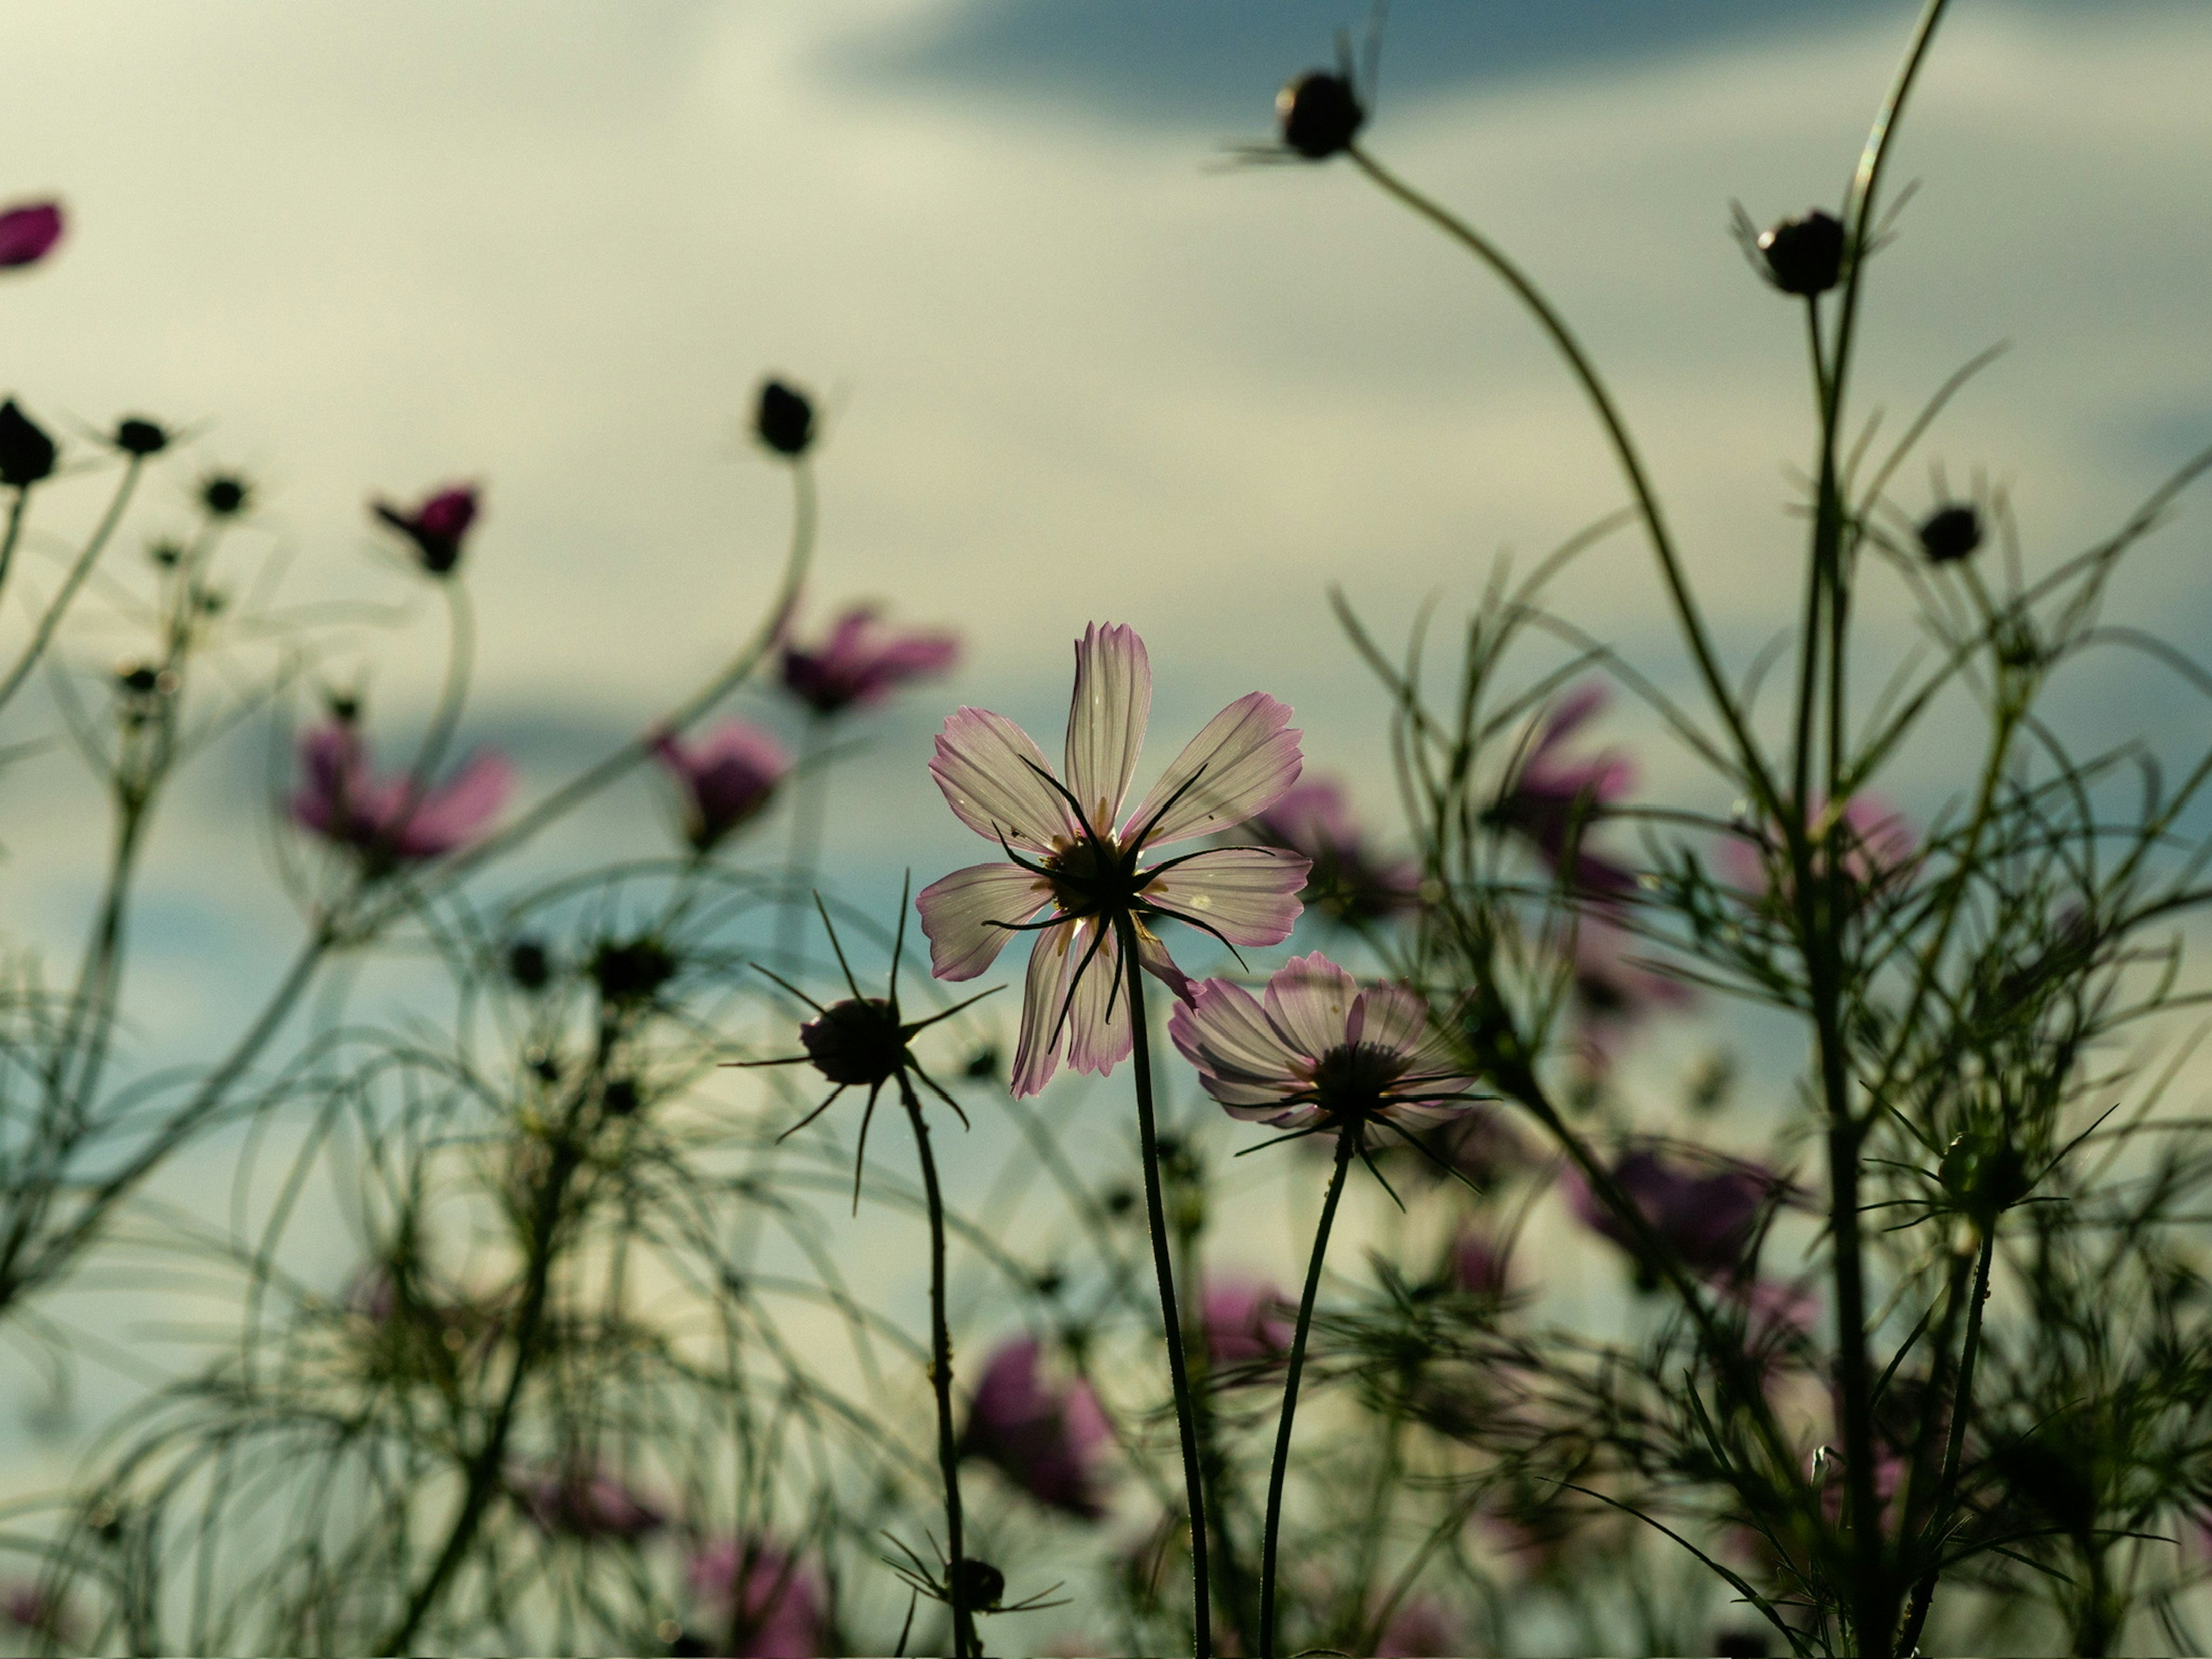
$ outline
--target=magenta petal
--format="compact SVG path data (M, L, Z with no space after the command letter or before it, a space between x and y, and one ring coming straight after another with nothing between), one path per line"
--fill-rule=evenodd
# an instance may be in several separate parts
M1288 726L1291 709L1266 694L1255 691L1222 710L1182 750L1125 824L1125 836L1143 831L1146 845L1159 845L1225 829L1254 817L1275 803L1297 780L1302 763L1299 732Z
M0 269L25 267L42 260L58 244L64 228L64 216L58 203L46 202L18 206L0 213Z
M915 899L922 928L931 945L933 974L940 980L970 980L988 969L1008 942L1017 936L1012 927L1030 921L1053 896L1046 879L1011 863L1000 862L966 867L931 884Z
M1297 854L1267 848L1222 848L1200 853L1155 878L1144 890L1144 898L1163 912L1212 929L1233 945L1265 946L1279 943L1290 934L1302 909L1299 895L1308 878L1310 861Z
M1049 853L1056 843L1075 839L1078 833L1062 798L1047 780L1053 776L1042 752L1018 725L992 712L963 706L948 717L937 739L930 770L955 814L983 837L1041 855Z
M1143 642L1132 628L1092 623L1076 643L1076 672L1066 740L1066 779L1093 830L1103 836L1112 830L1127 790L1145 733L1152 693L1148 659Z
M451 781L428 791L392 836L392 850L402 858L436 857L476 838L496 817L513 791L517 779L514 766L501 755L488 751L475 757Z

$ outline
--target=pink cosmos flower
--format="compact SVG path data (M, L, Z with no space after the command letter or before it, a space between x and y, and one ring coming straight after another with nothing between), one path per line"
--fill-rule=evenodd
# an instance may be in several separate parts
M947 672L959 657L958 636L944 630L894 631L880 621L878 608L861 604L844 611L819 647L805 650L787 641L782 649L781 669L785 689L817 714L827 716L880 702L904 684Z
M1101 1454L1112 1432L1093 1393L1080 1379L1055 1389L1042 1376L1040 1343L1024 1336L1002 1344L988 1360L975 1389L969 1419L958 1442L959 1455L988 1462L1042 1504L1081 1518L1094 1521L1104 1514Z
M289 805L292 820L331 843L355 850L376 867L437 858L475 839L500 811L515 783L514 768L496 753L481 753L445 783L415 792L405 777L379 778L369 769L365 746L352 724L334 720L307 730L299 743L303 778Z
M1602 682L1589 682L1570 692L1547 713L1517 769L1486 815L1489 822L1520 834L1582 894L1617 899L1635 888L1634 872L1586 848L1586 832L1603 816L1605 809L1634 786L1634 769L1628 760L1613 750L1578 758L1562 753L1569 738L1607 705L1611 693Z
M432 574L444 575L453 570L459 559L464 538L479 514L477 492L471 485L452 484L433 492L413 509L401 509L380 500L371 503L374 516L412 541L422 568Z
M666 1523L664 1514L618 1481L605 1475L570 1473L527 1476L513 1483L516 1498L531 1518L545 1531L587 1541L611 1539L635 1540L659 1531Z
M1349 973L1318 952L1291 959L1272 976L1261 1000L1227 980L1210 979L1199 986L1189 1006L1176 1007L1170 1023L1170 1040L1199 1072L1202 1087L1234 1117L1294 1129L1331 1127L1378 1120L1414 1128L1463 1108L1475 1087L1440 1034L1430 1034L1427 1003L1411 990L1387 984L1362 990Z
M15 206L0 213L0 269L19 268L34 264L46 258L60 241L65 225L60 204L49 201Z
M660 732L653 738L652 749L684 791L684 836L692 848L702 854L764 809L790 769L792 762L781 744L767 732L742 721L729 720L695 745L688 745L672 733Z
M1419 866L1411 860L1379 859L1368 848L1364 833L1351 812L1345 791L1336 781L1306 776L1244 827L1256 840L1306 856L1312 866L1302 900L1334 919L1349 922L1381 920L1412 910L1419 902Z
M1510 1275L1509 1252L1489 1233L1471 1224L1463 1226L1450 1245L1448 1263L1452 1287L1468 1295L1494 1298L1504 1295L1509 1285Z
M790 1552L759 1538L745 1537L712 1543L691 1558L686 1574L692 1591L704 1604L713 1622L715 1644L708 1651L759 1659L807 1659L823 1651L829 1638L826 1596L818 1577Z
M1920 855L1918 836L1911 822L1880 795L1863 792L1846 800L1833 836L1842 848L1843 871L1856 890L1869 894L1910 878ZM1771 824L1759 828L1747 827L1723 841L1718 852L1724 872L1733 885L1754 901L1787 909L1793 890L1787 854L1779 829ZM1815 819L1825 811L1825 804L1815 803Z
M1573 1008L1577 1035L1587 1058L1600 1066L1608 1063L1627 1036L1657 1012L1689 1006L1696 1000L1692 988L1636 960L1632 936L1592 916L1584 916L1577 929L1574 949Z
M1296 1310L1276 1286L1250 1279L1224 1279L1206 1283L1201 1297L1201 1321L1208 1356L1216 1370L1255 1367L1284 1358L1291 1344L1292 1324L1286 1314Z
M1148 717L1152 686L1146 650L1133 629L1091 624L1079 641L1062 782L1029 735L1004 716L963 706L945 720L930 769L957 817L1006 850L1010 860L955 871L922 891L917 902L938 978L966 981L985 972L1016 932L1036 931L1010 1088L1017 1097L1036 1094L1053 1075L1063 1052L1073 1070L1104 1074L1132 1048L1116 918L1130 921L1141 966L1188 1002L1190 985L1147 921L1163 916L1185 921L1235 946L1278 944L1292 930L1310 860L1277 848L1210 847L1145 866L1139 860L1153 848L1218 831L1267 809L1295 782L1302 761L1288 707L1258 691L1234 702L1202 728L1117 830Z
M1773 1171L1752 1163L1717 1159L1701 1166L1656 1146L1642 1146L1628 1152L1615 1164L1612 1176L1656 1235L1692 1272L1709 1277L1729 1277L1740 1271L1762 1215L1787 1189L1787 1183ZM1631 1236L1571 1165L1562 1174L1563 1192L1576 1215L1595 1231L1627 1248Z

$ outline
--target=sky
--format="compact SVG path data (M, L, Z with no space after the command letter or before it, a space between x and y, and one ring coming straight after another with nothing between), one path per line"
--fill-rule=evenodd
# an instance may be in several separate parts
M477 480L487 510L468 553L483 646L467 738L515 748L533 784L645 725L728 653L760 614L787 531L787 482L744 433L754 386L774 372L820 394L823 533L808 624L860 597L965 636L959 673L873 720L833 804L829 868L866 896L983 856L925 777L929 734L955 702L1002 709L1057 750L1072 640L1091 619L1133 623L1151 644L1158 764L1222 703L1257 687L1295 706L1313 767L1344 775L1387 821L1382 701L1328 613L1334 586L1395 641L1425 601L1462 617L1502 552L1526 562L1621 501L1619 479L1549 349L1485 275L1340 166L1238 167L1228 147L1267 140L1274 88L1366 21L1348 4L872 0L769 4L402 0L351 9L217 0L9 8L12 90L0 110L0 200L62 196L72 228L49 266L0 284L5 389L61 431L144 411L198 433L158 476L118 559L176 524L204 469L242 469L263 504L226 563L233 581L281 566L283 594L400 604L393 629L340 647L328 672L368 678L371 729L398 747L428 703L440 665L438 619L366 519L365 499ZM1740 668L1790 619L1797 564L1794 483L1812 437L1799 315L1755 279L1727 232L1732 200L1760 222L1838 199L1910 21L1907 8L1833 0L1580 0L1544 6L1400 0L1383 32L1372 149L1520 257L1580 330L1644 443L1724 647ZM1861 386L1897 422L1969 356L2011 343L1936 434L1948 477L2002 485L2035 567L2088 544L2212 434L2211 10L2182 4L1959 0L1902 131L1893 178L1921 184L1872 277ZM271 878L265 748L220 753L161 826L133 1021L147 1054L200 1053L288 947L295 921ZM17 766L0 879L13 937L66 951L97 874L93 794L63 746ZM1674 688L1686 682L1646 555L1622 538L1562 580L1553 602ZM2152 542L2112 605L2201 650L2212 605L2201 505ZM616 794L544 859L663 844L665 806L642 785ZM61 491L6 602L12 629L98 498L91 480ZM2092 675L2079 708L2088 725L2191 720L2155 681ZM1705 799L1686 759L1626 710L1615 724L1655 791ZM1956 782L1942 744L1905 757L1894 793L1930 816ZM128 637L100 602L65 646L74 664L109 661ZM1876 655L1907 641L1895 604L1870 598ZM1932 502L1924 472L1906 469L1902 499Z

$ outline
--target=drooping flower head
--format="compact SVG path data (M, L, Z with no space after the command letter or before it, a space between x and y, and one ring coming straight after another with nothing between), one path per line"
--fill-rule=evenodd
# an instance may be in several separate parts
M791 761L781 745L767 732L740 720L728 721L694 745L667 732L654 735L652 750L684 791L684 834L688 843L703 854L764 809L790 769Z
M1023 1336L1003 1344L989 1357L977 1385L968 1420L959 1439L959 1455L988 1462L1040 1504L1079 1518L1095 1521L1105 1513L1102 1454L1112 1431L1091 1389L1078 1378L1061 1388L1050 1384L1042 1372L1041 1346L1035 1338Z
M1590 682L1567 694L1545 714L1521 763L1486 815L1491 823L1519 834L1577 890L1594 897L1618 898L1635 888L1635 875L1620 864L1588 849L1585 835L1608 806L1634 786L1634 767L1613 750L1577 757L1563 752L1573 734L1606 706L1610 696L1603 682Z
M1215 1370L1255 1368L1275 1363L1287 1353L1292 1339L1292 1325L1285 1312L1296 1310L1276 1285L1244 1277L1207 1280L1200 1297L1201 1322L1207 1354Z
M781 673L786 690L817 714L828 716L881 702L905 684L946 673L958 659L958 636L946 630L894 629L883 622L878 607L863 605L850 607L838 618L820 644L807 649L787 641L781 652Z
M516 1498L531 1519L547 1532L586 1541L639 1539L659 1532L666 1523L660 1510L621 1482L607 1475L580 1470L522 1476L511 1483Z
M823 1652L830 1638L826 1598L819 1577L793 1552L758 1537L747 1536L710 1544L690 1559L686 1575L692 1592L704 1607L713 1635L698 1650L758 1659L808 1659Z
M1194 994L1148 921L1161 916L1185 921L1234 946L1278 944L1294 926L1310 860L1280 848L1213 847L1146 865L1152 849L1221 830L1267 809L1295 782L1302 761L1288 707L1256 691L1223 709L1183 750L1132 814L1121 817L1148 718L1152 682L1145 645L1131 628L1092 624L1079 641L1062 781L1021 727L989 711L962 707L945 720L930 769L957 817L1006 850L1010 860L960 869L926 888L917 901L938 978L964 981L985 972L1016 932L1036 932L1011 1086L1015 1096L1035 1095L1054 1074L1063 1052L1073 1069L1104 1074L1133 1048L1117 925L1127 920L1143 967L1188 1001Z
M412 509L404 509L380 500L371 503L374 516L409 539L423 569L433 575L449 574L458 565L465 536L479 514L478 496L474 486L453 483L434 491Z
M1732 1277L1741 1269L1762 1217L1788 1189L1781 1176L1755 1164L1718 1159L1703 1164L1653 1146L1626 1152L1613 1166L1612 1177L1656 1236L1692 1272L1706 1277ZM1576 1169L1570 1167L1561 1179L1570 1207L1592 1231L1627 1248L1633 1243L1627 1231Z
M30 266L44 259L59 242L65 228L63 211L58 203L48 201L18 205L0 212L0 270Z
M371 770L364 744L352 723L335 720L307 730L299 743L302 777L289 808L293 821L325 840L359 854L374 870L440 857L476 839L497 815L514 786L514 769L504 757L490 751L477 756L443 784L418 789L405 776L380 777Z
M1377 1121L1407 1130L1425 1126L1480 1097L1443 1036L1431 1032L1425 1000L1401 986L1361 987L1347 971L1317 952L1291 959L1272 976L1261 1000L1226 979L1210 979L1199 986L1189 1006L1176 1007L1169 1027L1173 1043L1199 1071L1201 1085L1233 1116L1291 1129L1363 1128Z
M1345 923L1378 921L1411 910L1419 902L1419 866L1411 860L1379 859L1367 846L1365 834L1352 813L1344 789L1336 781L1307 775L1244 827L1255 840L1300 854L1312 863L1302 902Z

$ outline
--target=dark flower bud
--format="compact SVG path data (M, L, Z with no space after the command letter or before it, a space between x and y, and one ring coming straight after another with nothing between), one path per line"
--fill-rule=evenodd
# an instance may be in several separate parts
M230 474L212 474L203 480L200 489L200 501L204 511L214 518L228 518L240 515L247 510L252 500L252 486L244 479Z
M1932 563L1942 564L1960 560L1974 552L1982 544L1984 533L1978 510L1971 504L1955 503L1936 509L1918 527L1917 535L1923 553Z
M163 568L174 568L183 561L184 549L173 540L164 539L152 544L148 548L148 556L155 565Z
M906 1035L890 1002L878 998L840 1001L800 1028L800 1041L811 1063L823 1076L836 1084L878 1086L896 1074L907 1062Z
M146 417L125 417L118 425L112 441L118 448L134 457L149 457L160 453L168 446L169 436L161 426Z
M1316 161L1330 158L1347 149L1367 117L1349 81L1340 74L1315 70L1285 84L1275 100L1279 125L1284 144L1300 156Z
M1064 1286L1065 1281L1062 1274L1057 1268L1048 1268L1035 1275L1031 1283L1037 1293L1048 1298L1057 1297Z
M532 1049L526 1058L529 1069L533 1076L549 1085L557 1083L562 1076L561 1064L557 1057L549 1050L542 1048Z
M676 963L665 948L654 939L641 939L624 943L608 942L600 945L593 956L591 972L604 1001L616 1006L649 1000L676 972Z
M969 1079L979 1080L994 1079L999 1075L1001 1056L996 1045L986 1044L973 1054L963 1067L963 1075Z
M1960 1134L1951 1142L1940 1164L1938 1174L1945 1189L1963 1212L1985 1231L1998 1216L2026 1199L2033 1186L2023 1158L2009 1140L1990 1133Z
M953 1588L967 1607L989 1612L1000 1607L1005 1590L1004 1572L989 1563L964 1556L951 1565L950 1577Z
M607 1115L616 1118L625 1118L635 1114L640 1103L640 1096L635 1081L626 1078L610 1079L605 1085L602 1092L602 1105Z
M1127 1187L1116 1185L1104 1194L1103 1203L1109 1214L1118 1217L1127 1214L1134 1206L1135 1195Z
M449 575L459 565L465 537L481 513L477 491L470 484L451 484L434 491L413 508L402 508L381 501L371 502L372 514L380 522L400 533L412 544L419 563L427 573L437 576Z
M1755 243L1770 279L1781 292L1808 298L1832 289L1839 280L1844 248L1844 231L1840 222L1826 212L1814 208L1802 217L1780 221L1759 234Z
M780 454L794 459L805 453L814 438L814 410L806 395L780 380L772 379L764 381L759 393L755 422L756 434L766 447Z
M0 483L23 489L48 477L54 470L58 451L52 440L10 399L0 404Z
M522 990L534 994L543 990L550 981L551 967L549 953L543 943L532 939L520 939L512 943L507 954L507 967L510 979ZM339 715L334 699L333 715L342 719L349 719L349 715Z
M118 688L127 693L142 696L149 696L163 687L164 674L150 665L126 660L117 666L116 678Z

